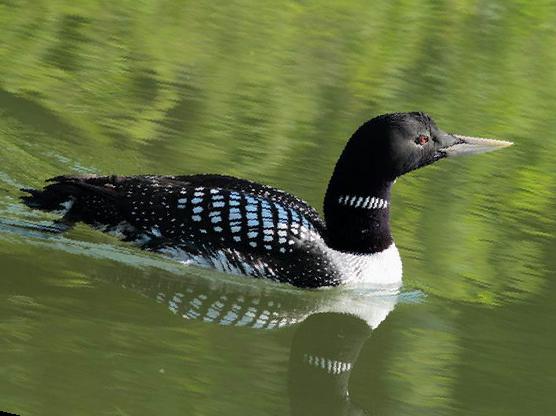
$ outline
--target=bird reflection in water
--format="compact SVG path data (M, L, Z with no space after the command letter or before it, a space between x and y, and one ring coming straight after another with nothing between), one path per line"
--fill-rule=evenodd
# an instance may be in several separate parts
M295 325L289 360L288 375L288 388L292 415L358 415L366 413L351 400L348 387L351 373L357 361L360 351L368 338L393 309L400 298L400 294L388 292L374 292L367 290L345 290L305 291L283 287L236 285L218 283L199 285L199 279L187 282L171 279L158 279L148 276L140 279L130 278L125 281L120 279L119 284L166 305L171 312L186 319L202 321L227 326L249 327L264 330L271 330Z
M52 246L54 242L57 248L67 252L114 260L120 263L142 267L142 272L97 276L101 280L105 280L165 305L174 314L188 320L193 320L226 326L246 327L262 330L273 330L293 326L294 334L290 352L288 374L288 387L292 415L354 415L366 413L350 399L348 386L351 373L357 361L360 351L373 330L381 324L402 297L406 300L415 301L413 293L400 294L394 289L350 288L323 290L302 290L283 285L259 284L220 278L202 278L194 273L183 275L183 269L168 268L166 262L155 260L118 250L114 246L84 242L51 235L40 227L23 224L4 224L0 222L1 230L33 238L35 244ZM165 269L179 274L161 272L155 269Z
M295 333L291 348L288 375L288 386L292 415L364 415L364 411L351 401L348 386L353 367L365 342L370 336L372 329L365 321L352 315L339 313L321 313L310 316L300 324Z

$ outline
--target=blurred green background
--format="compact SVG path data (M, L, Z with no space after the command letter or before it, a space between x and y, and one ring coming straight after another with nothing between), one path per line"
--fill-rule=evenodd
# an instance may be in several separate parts
M154 282L172 281L207 293L267 291L260 285L151 258L83 226L62 237L50 237L24 230L20 225L55 218L25 209L18 203L19 186L39 187L45 178L63 173L178 174L205 172L230 174L264 182L299 195L320 210L326 184L343 145L358 125L377 114L395 111L427 111L445 131L511 140L516 146L493 154L439 163L399 179L393 191L392 228L404 262L405 293L421 293L417 302L401 302L364 343L349 379L349 398L363 414L412 415L494 415L551 414L556 404L556 338L554 334L556 155L556 2L435 0L423 1L231 1L227 2L159 1L0 1L0 390L0 409L23 414L145 414L244 415L304 414L295 406L311 406L310 384L304 404L293 400L288 384L296 370L292 342L300 324L273 331L219 326L210 322L185 320L144 288ZM295 314L301 298L307 311L327 302L321 295L273 288L264 296L277 297ZM316 334L333 333L333 319L320 319L311 329ZM332 395L322 394L323 404L336 400Z

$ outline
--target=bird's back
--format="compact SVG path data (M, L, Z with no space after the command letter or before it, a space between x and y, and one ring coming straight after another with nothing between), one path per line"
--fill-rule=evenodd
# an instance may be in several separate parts
M31 191L32 195L26 199L27 205L50 210L66 208L65 222L82 221L149 250L160 252L185 262L212 267L227 272L267 278L305 287L339 284L337 269L328 261L323 236L326 227L317 212L305 202L288 193L249 181L221 175L195 175L191 176L67 176L53 178L44 191Z

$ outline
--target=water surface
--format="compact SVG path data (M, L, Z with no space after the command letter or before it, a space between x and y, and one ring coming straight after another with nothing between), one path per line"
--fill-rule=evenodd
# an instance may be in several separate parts
M89 414L124 415L282 415L345 414L396 415L494 415L551 414L556 404L555 279L556 79L556 7L549 2L493 1L343 2L337 5L311 1L202 3L185 1L89 2L85 5L62 0L46 2L0 2L0 409L28 415ZM39 187L45 178L64 173L179 174L206 172L230 174L270 184L297 194L320 209L327 181L345 141L358 125L378 113L425 110L447 131L512 140L516 146L496 153L440 163L401 178L393 189L392 228L404 262L404 290L397 296L349 290L302 291L183 266L138 251L81 225L62 237L33 229L32 224L48 224L53 215L29 211L18 202L19 187Z

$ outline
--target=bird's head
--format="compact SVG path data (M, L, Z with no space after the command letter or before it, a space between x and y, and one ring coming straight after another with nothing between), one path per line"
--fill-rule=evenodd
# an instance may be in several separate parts
M430 116L421 112L411 112L409 113L396 113L381 115L363 124L353 135L349 141L340 159L339 164L351 171L355 170L356 176L362 180L373 178L384 180L393 180L404 174L442 159L463 155L488 152L509 146L513 143L507 141L487 139L450 134L440 130Z

